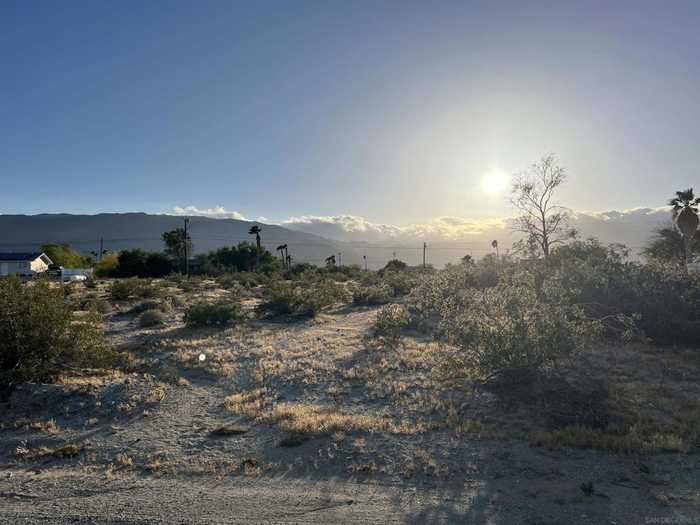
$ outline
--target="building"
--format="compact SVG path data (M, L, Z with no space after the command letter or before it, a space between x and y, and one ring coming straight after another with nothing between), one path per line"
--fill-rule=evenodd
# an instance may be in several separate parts
M45 254L41 252L33 252L29 253L0 253L0 276L14 275L29 276L46 271L52 262L50 258Z

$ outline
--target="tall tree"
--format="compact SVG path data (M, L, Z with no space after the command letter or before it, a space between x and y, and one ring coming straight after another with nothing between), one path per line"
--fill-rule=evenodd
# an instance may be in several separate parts
M565 169L559 166L555 156L550 154L531 166L529 170L516 176L511 193L511 203L520 213L511 226L511 230L525 234L524 245L520 243L521 248L525 247L532 252L541 254L546 260L556 245L565 243L569 239L575 237L575 231L569 227L569 215L566 208L556 203L554 199L556 190L566 179Z
M66 268L82 268L92 266L93 262L91 258L83 255L69 245L67 244L43 244L40 249L51 259L53 263Z
M249 233L251 235L255 235L256 239L257 250L256 259L256 269L258 268L260 263L261 241L261 229L259 225L255 225L250 228Z
M669 204L672 208L672 216L676 227L683 238L683 254L684 264L687 270L687 264L692 260L693 242L697 232L700 221L698 217L698 206L700 203L700 197L695 199L693 188L676 192L676 196L669 201Z
M669 263L675 266L681 267L685 267L685 251L686 253L685 239L676 226L672 225L661 227L654 232L654 236L643 249L642 253L647 259L663 263ZM693 238L691 246L691 251L696 252L700 250L700 231L698 231Z
M286 253L287 248L287 244L277 246L276 251L280 252L280 258L282 262L283 267L284 267L288 266L286 265L287 251Z
M185 267L185 258L187 255L192 253L193 244L189 232L186 232L184 228L176 228L174 230L162 233L162 239L165 244L165 252L178 262L179 260L183 268Z

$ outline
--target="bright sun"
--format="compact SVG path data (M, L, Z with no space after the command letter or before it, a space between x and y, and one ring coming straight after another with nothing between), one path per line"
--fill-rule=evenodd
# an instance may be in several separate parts
M482 189L487 193L492 194L503 192L508 187L509 181L509 177L505 173L497 171L493 171L484 175L481 182Z

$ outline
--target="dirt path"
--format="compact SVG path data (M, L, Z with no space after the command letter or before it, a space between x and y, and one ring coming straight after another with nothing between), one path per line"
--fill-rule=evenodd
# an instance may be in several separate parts
M485 482L472 479L460 483L411 485L332 480L318 481L294 478L239 478L216 481L202 477L186 479L126 476L108 481L101 477L73 471L59 471L37 477L25 472L5 473L0 483L0 523L33 524L103 523L110 524L213 524L236 523L412 523L585 524L700 523L700 512L693 507L667 508L650 505L637 498L634 484L605 487L605 491L588 498L577 493L574 486L556 490L562 482L534 483L528 494L517 489L518 479Z

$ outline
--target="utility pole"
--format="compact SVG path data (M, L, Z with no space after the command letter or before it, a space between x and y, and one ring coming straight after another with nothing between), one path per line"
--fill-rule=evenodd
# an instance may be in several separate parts
M100 245L99 250L98 261L102 261L102 257L104 252L103 245L104 247L103 237L100 237Z
M368 256L364 255L363 254L364 266L365 271L367 271L367 257Z
M188 242L188 225L190 220L187 216L184 220L184 245L185 267L185 271L187 276L189 276L189 265Z
M342 266L342 259L341 257L342 255L340 251L338 254L338 265L339 267Z
M426 266L426 252L427 244L425 241L423 244L423 268L427 267Z

